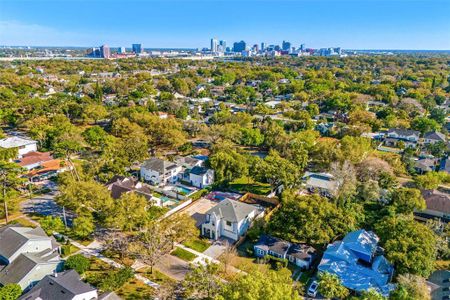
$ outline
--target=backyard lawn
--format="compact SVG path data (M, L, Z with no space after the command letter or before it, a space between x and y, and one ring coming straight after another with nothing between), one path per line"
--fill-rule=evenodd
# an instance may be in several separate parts
M204 239L196 238L187 241L183 243L183 245L192 249L198 252L202 253L207 249L210 247L210 243L206 240Z
M256 182L251 179L247 177L243 177L238 179L237 179L229 184L229 188L234 191L241 193L249 192L254 194L263 195L268 195L271 191L271 187L270 185L266 183Z
M178 247L176 249L171 252L171 255L175 256L181 259L189 262L195 259L196 257L196 255L188 251Z

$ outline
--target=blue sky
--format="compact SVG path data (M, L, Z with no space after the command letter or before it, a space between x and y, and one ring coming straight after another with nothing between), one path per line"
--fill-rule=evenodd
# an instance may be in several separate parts
M229 45L242 39L251 44L262 42L281 44L283 39L291 41L296 46L304 43L309 47L317 48L331 46L340 46L347 49L429 49L450 50L450 0L260 0L193 0L61 0L57 1L23 0L0 0L0 45L94 46L106 43L112 46L123 46L130 47L131 43L141 42L146 48L169 47L209 47L209 38L214 37L226 40Z

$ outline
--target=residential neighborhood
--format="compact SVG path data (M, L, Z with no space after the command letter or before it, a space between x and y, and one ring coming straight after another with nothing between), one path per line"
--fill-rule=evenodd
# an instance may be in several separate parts
M85 60L1 61L0 67L0 299L42 300L51 299L256 299L348 299L439 300L448 299L450 194L449 100L450 96L448 62L444 57L399 54L390 56L355 55L344 59L338 56L239 57L234 60L196 60L137 56L112 59L93 57Z

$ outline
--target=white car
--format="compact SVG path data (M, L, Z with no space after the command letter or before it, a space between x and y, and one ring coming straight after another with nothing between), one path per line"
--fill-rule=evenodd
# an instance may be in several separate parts
M317 281L313 281L309 287L307 291L307 295L311 297L316 297L318 290L319 285Z

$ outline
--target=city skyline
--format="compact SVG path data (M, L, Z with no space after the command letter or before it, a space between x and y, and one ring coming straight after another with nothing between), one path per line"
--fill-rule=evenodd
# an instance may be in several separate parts
M133 1L132 5L117 1L105 1L87 2L82 0L61 2L51 1L6 0L0 3L0 45L40 46L73 46L90 47L101 44L107 44L111 47L127 47L134 43L141 43L146 48L208 48L211 37L226 41L228 46L243 39L249 45L264 43L269 44L280 44L284 40L291 42L293 46L298 47L303 43L312 48L337 47L348 49L375 49L450 50L450 19L446 12L450 11L450 1L436 0L393 1L383 0L356 1L352 0L336 1L324 0L276 1L272 0L228 1Z

